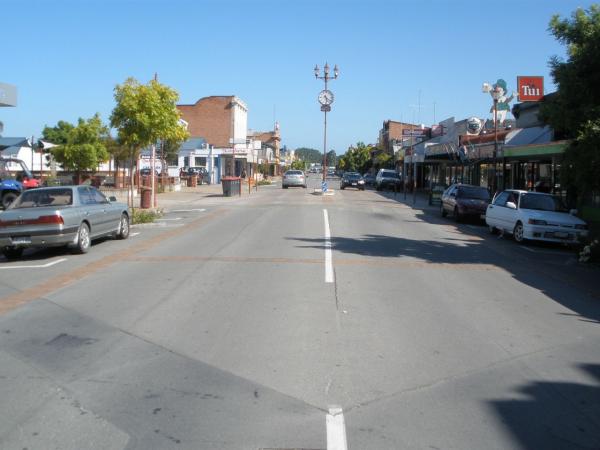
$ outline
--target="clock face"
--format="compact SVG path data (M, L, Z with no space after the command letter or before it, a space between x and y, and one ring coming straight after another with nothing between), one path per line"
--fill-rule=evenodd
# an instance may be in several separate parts
M318 97L318 100L320 104L325 105L330 105L333 103L334 97L332 92L328 90L324 90L322 91L321 91Z

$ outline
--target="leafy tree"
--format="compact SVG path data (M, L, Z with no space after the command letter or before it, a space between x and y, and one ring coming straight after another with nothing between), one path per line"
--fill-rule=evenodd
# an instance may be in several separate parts
M339 167L344 170L351 171L357 171L364 174L371 166L371 153L374 147L366 145L362 142L358 142L355 146L350 146L344 156L340 158Z
M50 127L46 126L42 133L42 139L57 145L63 145L67 144L69 134L74 127L74 125L65 121L59 121L55 127Z
M332 166L336 166L337 164L337 156L335 150L332 150L327 153L327 165L331 167Z
M77 126L73 126L65 122L59 122L59 125L53 129L48 129L48 126L44 131L44 136L48 135L48 139L55 139L54 143L60 142L59 146L51 148L51 152L56 161L66 170L71 170L76 172L77 181L79 181L81 176L81 172L91 170L95 170L99 164L107 160L109 156L103 140L108 135L108 129L102 122L98 114L90 119L86 120L79 118Z
M323 153L320 151L315 149L302 147L295 150L295 154L297 158L308 163L323 163Z
M142 149L151 145L155 145L160 139L180 143L187 139L189 134L179 121L180 116L176 106L178 95L176 91L154 80L145 85L132 78L128 78L124 83L115 87L114 94L116 105L110 118L111 126L117 129L119 141L128 149L132 169L133 164ZM133 189L133 170L130 170L130 189Z
M298 170L305 170L306 166L305 168L306 163L304 161L298 160L293 160L291 164L291 169Z
M541 108L541 118L553 128L558 138L571 139L561 169L562 173L561 181L571 192L576 194L580 203L589 193L600 191L600 6L594 3L588 10L578 9L572 14L570 19L562 19L557 15L553 16L549 25L549 30L559 42L567 46L568 57L566 61L556 56L552 57L549 64L553 78L558 89L555 94L547 97Z

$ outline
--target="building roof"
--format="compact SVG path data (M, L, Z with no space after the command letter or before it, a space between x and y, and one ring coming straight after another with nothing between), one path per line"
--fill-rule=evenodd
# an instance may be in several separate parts
M30 147L30 144L27 138L23 137L0 137L0 151L1 151L9 147Z

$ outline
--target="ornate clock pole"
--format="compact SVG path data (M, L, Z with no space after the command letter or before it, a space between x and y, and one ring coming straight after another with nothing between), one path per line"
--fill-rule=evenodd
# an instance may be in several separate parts
M329 67L326 61L324 68L323 76L320 76L320 70L317 64L315 67L314 72L316 79L323 79L325 88L319 93L318 100L321 105L321 109L324 113L324 138L323 171L323 180L325 183L327 170L327 112L331 111L331 105L334 100L334 96L332 92L327 89L327 84L330 79L336 79L340 73L336 64L333 69L334 73L332 78L329 73Z

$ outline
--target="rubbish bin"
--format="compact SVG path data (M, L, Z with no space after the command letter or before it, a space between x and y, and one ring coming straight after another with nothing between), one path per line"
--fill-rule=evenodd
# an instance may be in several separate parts
M151 208L152 204L152 189L148 187L144 186L142 188L140 202L140 208L145 209Z
M241 195L241 179L238 177L222 177L222 181L223 195L226 197L230 197L234 195Z
M187 181L187 186L190 187L197 187L197 176L195 175L189 175Z

